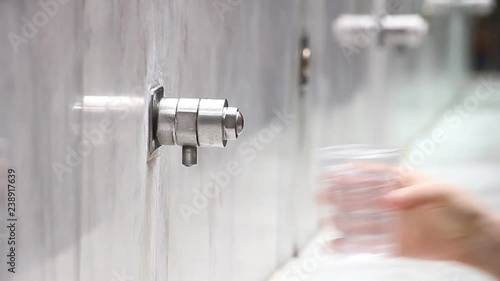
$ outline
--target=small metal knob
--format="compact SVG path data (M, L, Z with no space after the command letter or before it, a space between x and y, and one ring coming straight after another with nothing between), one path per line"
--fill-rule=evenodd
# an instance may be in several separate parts
M224 112L223 117L224 123L223 121L225 135L227 140L236 140L242 131L244 126L244 120L242 115L238 108L232 107L227 107Z
M244 126L244 120L243 116L237 107L229 107L227 99L202 99L180 98L166 98L164 97L151 104L157 108L150 111L157 115L156 119L154 131L155 132L158 145L175 145L182 146L182 161L185 166L189 167L197 164L197 147L225 147L228 140L236 140L243 130Z

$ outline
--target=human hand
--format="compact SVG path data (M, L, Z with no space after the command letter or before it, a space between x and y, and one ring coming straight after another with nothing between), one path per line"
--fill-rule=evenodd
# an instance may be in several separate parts
M465 191L451 185L415 172L407 172L394 167L375 164L354 164L355 169L373 172L390 173L396 181L396 189L379 198L380 207L390 208L399 211L400 217L397 243L398 255L413 258L456 261L481 268L495 274L500 270L500 264L497 260L500 256L500 221L492 214L487 211ZM320 199L323 203L336 204L336 199L330 192L321 194ZM353 225L340 224L338 220L334 220L339 230L344 231ZM370 227L371 222L367 221L363 227ZM327 173L326 178L335 176Z

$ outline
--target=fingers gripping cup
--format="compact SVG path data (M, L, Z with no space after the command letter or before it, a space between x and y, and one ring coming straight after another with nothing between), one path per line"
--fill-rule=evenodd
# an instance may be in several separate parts
M394 254L396 250L397 228L397 212L381 204L381 198L389 192L398 187L395 174L388 167L397 165L401 153L400 149L379 148L367 145L344 145L320 149L319 158L322 169L322 176L324 188L321 193L322 201L328 203L331 214L328 219L335 225L341 236L333 241L334 249L347 254L360 254L364 253L386 255Z

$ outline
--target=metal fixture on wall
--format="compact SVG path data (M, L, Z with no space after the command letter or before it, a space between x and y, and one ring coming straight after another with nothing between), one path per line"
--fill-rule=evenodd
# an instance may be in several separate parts
M309 83L310 69L311 50L309 45L309 41L308 37L305 34L301 37L300 42L300 80L299 82L300 92L302 95L306 93L307 92L307 88Z
M197 164L197 147L225 147L228 140L236 140L243 130L244 124L243 116L237 107L229 107L227 99L172 98L163 97L163 88L159 87L153 91L150 107L151 119L151 132L150 137L153 150L162 145L175 145L182 146L182 164L188 167Z
M452 11L458 11L465 14L470 15L476 15L481 16L490 14L494 9L496 5L495 0L425 0L422 6L422 15L427 16L444 15L448 14Z
M420 15L385 15L381 16L345 14L340 16L333 23L333 30L337 40L349 46L357 46L361 44L365 45L369 43L370 39L375 41L382 46L407 47L415 47L421 44L428 32L428 24Z

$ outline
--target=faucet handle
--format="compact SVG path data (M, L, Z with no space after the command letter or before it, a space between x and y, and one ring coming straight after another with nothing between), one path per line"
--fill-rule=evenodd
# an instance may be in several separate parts
M229 107L227 99L172 98L163 97L152 104L155 108L152 109L154 122L155 126L154 130L156 139L159 145L175 145L182 146L182 160L184 165L189 167L197 164L197 147L225 147L228 140L236 140L243 130L244 126L244 121L243 116L237 107Z
M380 16L344 14L335 20L332 25L334 34L337 40L343 43L356 46L361 45L365 46L372 40L383 46L410 47L415 47L422 43L428 32L428 23L419 15L408 14L406 15L384 15Z

